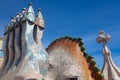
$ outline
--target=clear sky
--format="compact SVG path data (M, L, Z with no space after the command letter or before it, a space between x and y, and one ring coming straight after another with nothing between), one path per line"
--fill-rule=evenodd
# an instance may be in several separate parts
M96 43L96 38L100 30L104 30L106 33L111 35L112 37L110 41L108 42L108 46L110 49L112 53L112 57L117 66L119 66L120 68L120 37L118 37L120 34L120 1L110 0L0 0L0 36L3 36L4 28L4 26L10 22L10 18L13 16L17 16L16 15L17 12L21 12L22 8L26 7L27 8L28 7L28 3L31 2L33 3L33 7L36 13L38 7L42 9L42 13L45 20L45 29L44 34L42 40L43 44L45 48L49 45L51 41L55 40L55 39L66 35L74 37L81 37L83 40L86 51L87 52L94 57L96 61L99 68L101 68L103 64L103 57L101 53L102 48L101 44Z

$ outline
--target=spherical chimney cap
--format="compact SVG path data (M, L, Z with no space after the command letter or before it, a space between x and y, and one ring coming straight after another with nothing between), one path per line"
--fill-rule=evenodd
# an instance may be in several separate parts
M17 11L17 15L20 15L19 11L18 13Z
M38 11L41 11L41 8L38 8Z
M100 35L101 34L105 34L105 32L104 31L100 31L99 34Z
M32 3L30 1L29 6L32 6Z
M26 10L26 8L21 9L24 10Z
M15 19L15 17L11 17L11 19Z

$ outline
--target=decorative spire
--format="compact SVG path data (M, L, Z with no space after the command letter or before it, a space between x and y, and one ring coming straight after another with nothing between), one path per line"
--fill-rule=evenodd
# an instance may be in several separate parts
M25 7L24 9L23 7L22 12L20 18L21 16L23 22L24 21L26 20L27 11Z
M27 13L27 19L32 22L34 23L35 21L35 13L32 7L32 3L29 3L29 7Z
M36 25L44 29L44 22L43 18L40 7L38 10L38 11L35 23Z
M26 12L26 8L23 8L22 11L22 13L25 13Z
M16 22L19 22L21 17L21 14L19 13L17 13L16 18Z
M120 70L119 69L114 63L111 56L111 52L107 46L106 44L110 39L111 36L109 35L105 35L105 32L104 31L100 31L98 35L98 38L96 40L99 44L101 41L102 45L102 51L104 59L104 63L103 67L101 71L105 79L106 80L119 80L120 78Z
M14 24L16 21L15 17L11 17L11 20L9 26L10 24L9 28L12 29Z
M32 3L30 2L29 4L28 13L33 13L34 14L35 13L32 7Z
M15 17L11 17L11 19L10 23L15 23L16 22Z
M37 17L43 19L42 12L41 14L41 9L39 8L38 10Z
M27 13L27 9L25 8L23 8L22 11L22 16L20 17L25 17L26 13Z

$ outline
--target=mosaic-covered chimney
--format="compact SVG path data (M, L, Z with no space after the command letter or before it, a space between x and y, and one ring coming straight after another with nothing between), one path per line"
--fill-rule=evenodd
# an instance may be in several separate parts
M21 13L17 13L16 17L12 17L10 23L5 27L4 38L4 61L0 71L0 79L3 80L8 80L9 77L9 80L18 80L18 79L22 80L31 79L35 79L39 80L44 79L47 73L48 61L48 55L44 48L43 48L41 40L44 29L44 20L40 9L39 8L36 16L35 13L33 9L32 5L30 2L28 9L24 8L23 9Z

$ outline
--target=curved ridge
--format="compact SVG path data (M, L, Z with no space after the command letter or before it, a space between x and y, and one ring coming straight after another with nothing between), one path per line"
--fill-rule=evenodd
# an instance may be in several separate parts
M104 78L101 73L99 68L96 66L96 62L95 62L93 57L89 55L88 56L88 52L87 54L83 45L82 39L80 38L74 38L67 36L63 37L57 39L52 42L51 43L46 49L48 52L49 55L49 51L59 45L62 45L58 43L64 42L67 41L69 42L76 43L80 46L79 47L80 50L83 54L83 56L87 63L87 67L88 66L91 73L90 73L92 78L94 79L92 80L104 80Z

